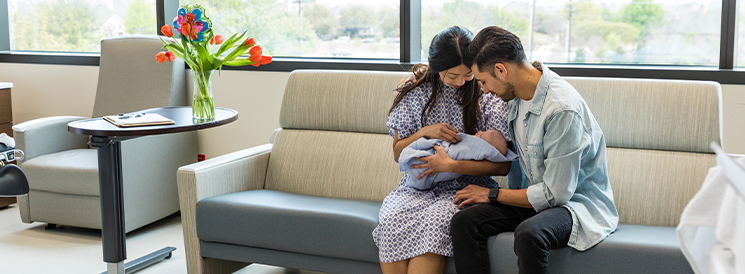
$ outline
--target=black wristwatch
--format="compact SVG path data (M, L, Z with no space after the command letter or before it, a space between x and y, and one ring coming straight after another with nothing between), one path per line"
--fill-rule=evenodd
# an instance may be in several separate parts
M494 188L490 188L489 191L488 196L490 203L494 204L497 203L497 199L499 191L500 188L498 187Z

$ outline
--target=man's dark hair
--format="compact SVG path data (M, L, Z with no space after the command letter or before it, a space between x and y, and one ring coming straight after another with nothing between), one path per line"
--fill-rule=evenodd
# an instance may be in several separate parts
M514 34L502 28L495 26L484 27L475 37L468 48L465 60L466 65L470 67L475 63L481 72L488 72L494 76L494 65L497 63L510 63L522 66L523 62L527 60L523 47L519 38Z

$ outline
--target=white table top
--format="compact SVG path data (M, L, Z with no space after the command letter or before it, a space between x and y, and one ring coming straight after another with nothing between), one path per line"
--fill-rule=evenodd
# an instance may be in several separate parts
M13 87L13 83L9 82L0 82L0 89L6 89L11 88Z

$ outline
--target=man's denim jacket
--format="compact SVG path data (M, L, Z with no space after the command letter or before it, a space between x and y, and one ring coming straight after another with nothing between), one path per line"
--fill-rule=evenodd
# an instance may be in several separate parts
M607 173L606 150L603 133L583 99L572 86L542 63L536 62L543 72L523 124L517 125L517 108L521 99L517 98L509 102L508 122L510 137L515 141L514 128L518 126L524 126L524 153L520 159L526 162L524 174L520 173L520 164L513 164L513 172L509 176L510 188L516 189L525 188L527 183L521 177L526 175L530 184L527 188L528 200L537 212L553 207L562 206L568 209L572 215L573 225L568 245L580 251L589 249L604 239L617 228L618 220L618 213L613 201L613 195Z

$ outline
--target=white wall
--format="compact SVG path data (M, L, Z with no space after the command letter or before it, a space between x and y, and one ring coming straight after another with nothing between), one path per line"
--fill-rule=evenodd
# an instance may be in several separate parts
M221 76L213 77L213 92L216 106L234 109L239 112L239 118L236 122L216 128L199 131L200 152L209 158L268 142L271 132L279 126L279 111L284 90L289 73L281 72L223 71ZM12 92L14 124L38 118L57 115L69 115L90 116L92 112L99 67L89 66L46 65L0 63L0 82L12 82L14 86ZM724 149L731 153L745 154L745 85L723 85L724 123Z

